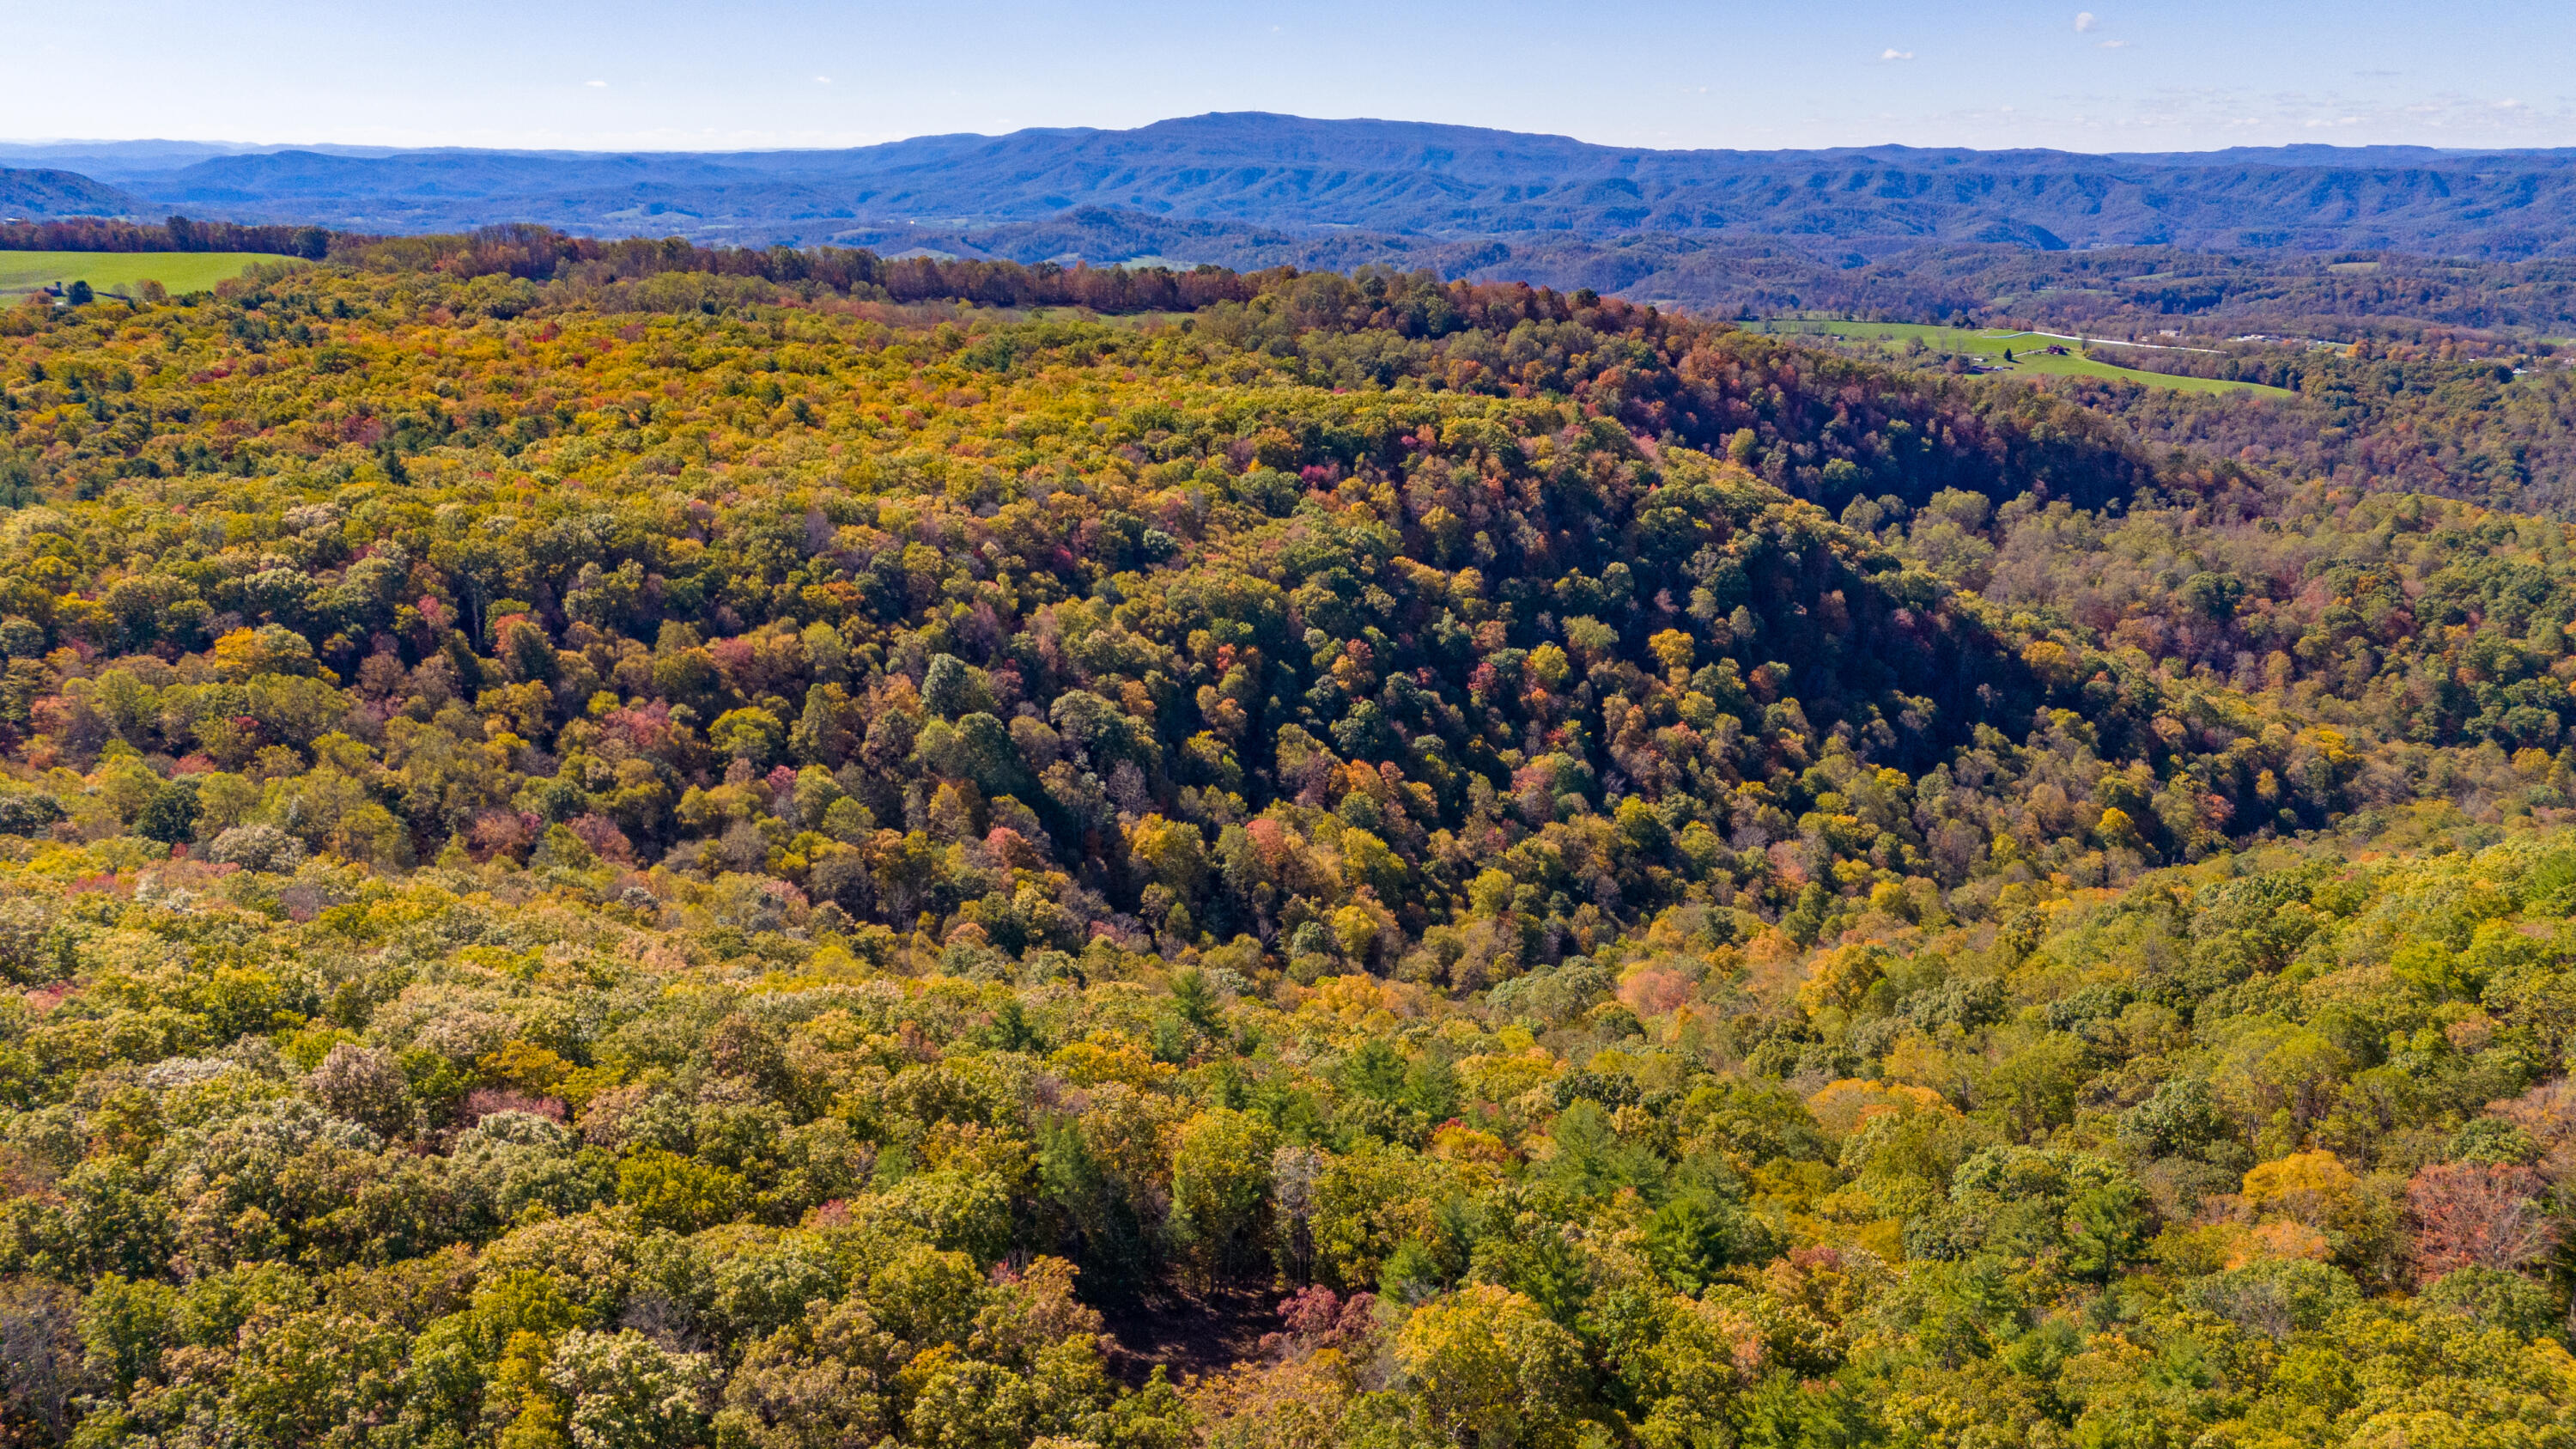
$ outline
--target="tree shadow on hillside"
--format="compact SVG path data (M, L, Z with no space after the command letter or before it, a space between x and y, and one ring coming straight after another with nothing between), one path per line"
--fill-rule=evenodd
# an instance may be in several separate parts
M1175 1383L1186 1375L1206 1376L1260 1353L1262 1336L1278 1331L1280 1295L1266 1288L1220 1287L1201 1292L1166 1285L1122 1305L1098 1305L1112 1344L1107 1363L1112 1376L1132 1387L1144 1385L1157 1365L1166 1367Z

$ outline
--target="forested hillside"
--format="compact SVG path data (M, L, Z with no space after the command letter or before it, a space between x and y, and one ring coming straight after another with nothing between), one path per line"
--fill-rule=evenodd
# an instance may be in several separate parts
M91 215L120 213L139 204L138 199L116 188L70 171L51 168L16 169L0 168L0 209L12 215Z
M12 1443L913 1446L2565 1444L2576 1437L2565 1224L2576 897L2576 564L2569 525L2275 457L2177 447L2097 399L1866 365L1612 299L1390 273L1109 273L582 247L524 234L356 248L179 300L13 308L0 337L0 1328Z
M2508 338L2437 332L2419 340L2363 340L2343 347L2276 340L2216 348L2091 345L2085 355L2121 368L2126 376L2049 378L2033 384L1994 379L1999 386L2038 385L2098 423L2115 423L2146 452L2226 460L2275 488L2288 480L2325 481L2372 493L2413 492L2475 501L2490 507L2561 517L2576 509L2576 374L2570 358L2546 343L2524 352ZM1958 372L1992 360L1924 346L1911 358L1872 341L1843 343L1791 333L1802 346L1899 363L1921 372ZM2158 374L2247 381L2283 392L2215 394L2154 385Z

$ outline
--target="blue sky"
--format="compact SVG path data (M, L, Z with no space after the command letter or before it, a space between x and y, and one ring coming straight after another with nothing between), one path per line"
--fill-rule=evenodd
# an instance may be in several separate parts
M1560 133L1616 145L1771 147L1890 143L2155 151L2310 142L2576 146L2576 7L2563 3L2253 0L1764 3L1386 3L1196 4L1157 0L1082 5L1010 0L891 4L781 0L713 7L644 0L457 0L439 5L301 0L0 0L8 79L0 88L0 139L191 137L261 142L707 149L864 144L918 134L1061 125L1120 127L1218 109L1426 120Z

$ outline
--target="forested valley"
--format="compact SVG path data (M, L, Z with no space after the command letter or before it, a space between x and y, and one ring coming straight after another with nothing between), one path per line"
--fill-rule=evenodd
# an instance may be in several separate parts
M2290 403L1905 370L1612 298L1401 273L1111 271L580 242L527 230L338 246L201 294L14 306L0 327L0 1438L23 1445L1093 1449L2575 1444L2576 535L2564 482L2565 377L2407 338L2304 362Z

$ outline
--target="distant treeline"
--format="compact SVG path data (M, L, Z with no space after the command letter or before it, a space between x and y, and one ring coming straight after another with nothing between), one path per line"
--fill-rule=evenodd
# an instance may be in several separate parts
M521 224L483 228L467 234L388 238L336 237L329 255L367 267L434 271L462 278L502 275L540 282L577 278L588 283L627 281L667 273L697 273L749 278L785 285L814 284L845 294L876 296L899 302L953 299L995 306L1079 306L1106 313L1196 309L1222 301L1246 301L1260 291L1263 276L1204 265L1190 270L1100 268L917 256L890 260L864 248L706 248L677 238L602 240Z
M2083 349L2086 358L2132 371L2256 384L2299 391L2305 378L2348 354L2346 348L2317 348L2299 344L2282 345L2234 346L2221 350L2197 348L2191 350L2097 345ZM2489 368L2510 376L2511 368L2498 363Z
M598 240L528 224L499 225L462 234L391 237L306 226L251 226L173 216L159 225L85 219L0 226L0 249L100 252L255 252L347 262L368 269L433 271L465 279L499 275L543 283L561 279L601 285L671 273L693 273L826 287L836 292L906 302L952 299L994 306L1079 306L1106 313L1194 310L1217 302L1249 300L1271 273L1243 273L1207 265L1188 270L1100 268L917 256L889 260L869 250L845 248L707 248L677 238Z
M2050 252L1990 246L1911 251L1858 270L1842 284L1879 306L1937 318L1964 292L1980 300L1968 310L1977 321L2003 320L2151 339L2168 328L2210 338L2252 333L2467 346L2470 332L2511 334L2490 339L2508 350L2527 345L2533 335L2561 335L2576 318L2576 261L2557 257L2514 261L2426 257L2379 251L2332 254L2250 250L2222 253L2155 247Z
M322 259L336 242L367 240L316 226L247 225L218 221L200 221L175 215L158 225L88 218L0 225L0 249L20 250L122 253L163 252L255 252L314 259Z

